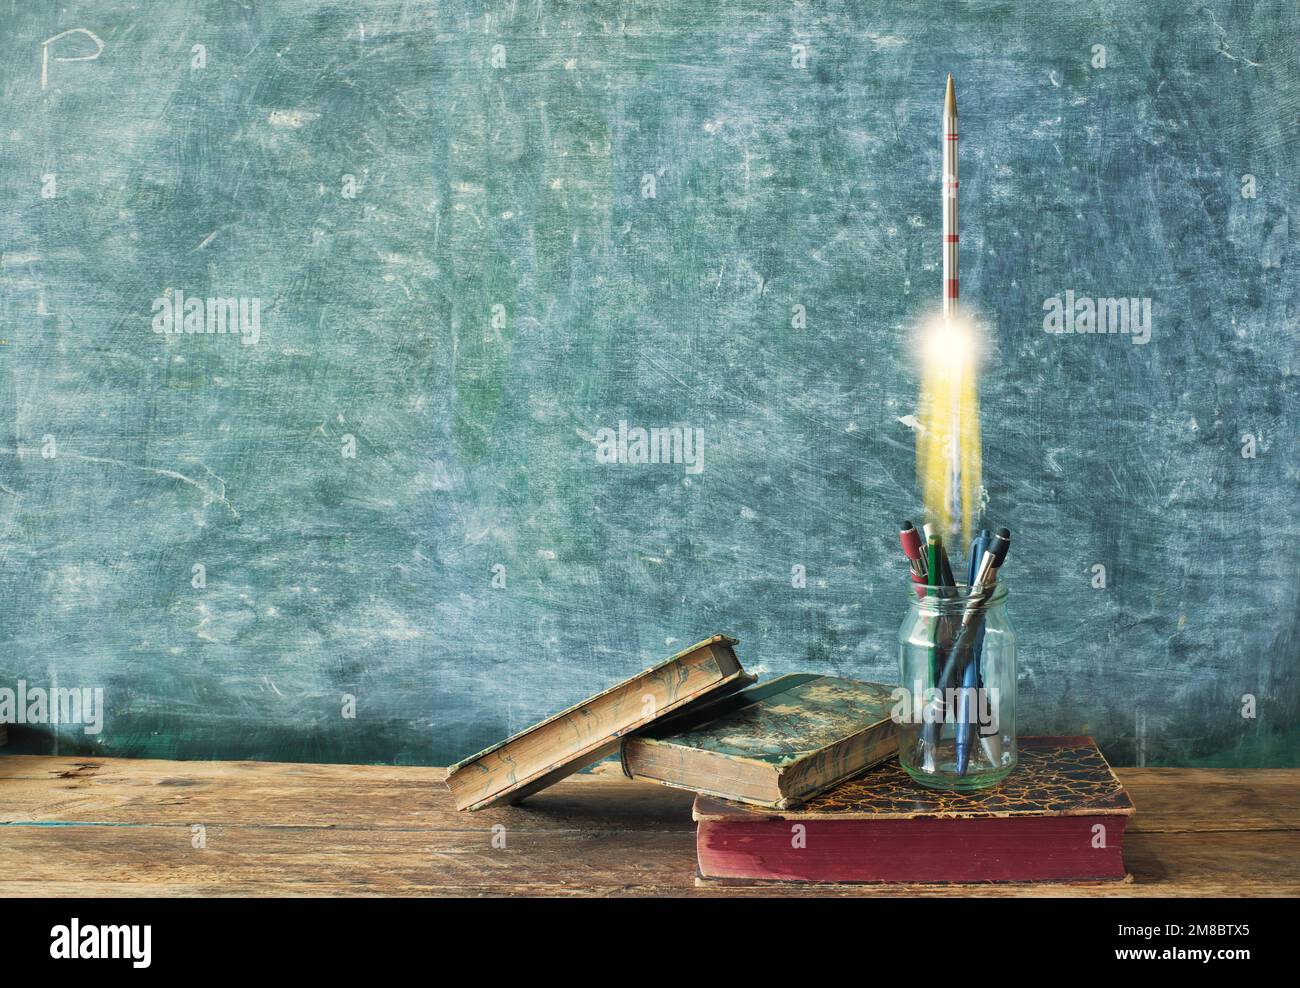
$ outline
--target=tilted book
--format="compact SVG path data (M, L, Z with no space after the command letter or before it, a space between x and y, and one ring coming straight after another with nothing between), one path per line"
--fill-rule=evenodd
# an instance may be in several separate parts
M815 797L797 811L769 812L700 795L695 802L699 877L729 885L762 882L908 882L917 883L1123 880L1127 878L1122 857L1123 834L1134 805L1091 738L1085 737L1020 738L1018 767L995 787L967 792L930 790L914 783L895 760Z
M477 810L501 801L515 802L617 751L623 735L709 697L717 697L754 683L756 678L744 672L733 648L737 641L724 635L715 635L646 670L450 767L446 781L458 809Z
M669 719L625 739L622 748L623 769L628 776L767 807L787 808L897 753L896 725L890 718L892 686L810 674L791 674Z

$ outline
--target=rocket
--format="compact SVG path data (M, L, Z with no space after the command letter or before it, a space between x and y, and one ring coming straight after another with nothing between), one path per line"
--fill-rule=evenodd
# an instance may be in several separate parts
M959 241L957 205L958 189L957 144L958 139L957 112L953 77L948 74L942 128L942 163L943 185L942 216L943 238L943 315L946 320L955 316L958 296L958 255Z
M959 248L958 216L957 113L953 76L948 73L942 124L942 165L943 183L942 196L943 258L943 319L951 331L957 316L957 301L959 294L958 254ZM949 449L948 512L954 528L960 524L961 512L960 508L962 463L959 438L961 434L961 413L960 376L953 373Z
M965 542L970 539L982 500L978 381L979 329L959 301L958 164L958 129L954 79L948 75L940 132L942 168L942 315L925 321L919 341L922 369L919 397L920 427L916 430L918 483L922 491L926 513L946 540L959 532Z

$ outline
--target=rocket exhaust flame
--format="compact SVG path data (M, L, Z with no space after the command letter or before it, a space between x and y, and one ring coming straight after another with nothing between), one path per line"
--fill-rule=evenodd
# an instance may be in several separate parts
M917 478L927 514L944 534L960 532L964 543L970 539L982 497L978 391L976 378L977 338L975 326L958 311L959 285L958 173L957 162L958 133L955 88L950 74L946 89L942 131L943 305L941 321L924 329L917 451Z

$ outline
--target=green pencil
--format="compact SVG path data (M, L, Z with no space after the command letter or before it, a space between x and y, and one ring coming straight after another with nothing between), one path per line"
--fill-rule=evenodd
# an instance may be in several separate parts
M932 535L927 538L927 550L926 555L929 580L932 589L943 586L942 567L943 551L939 538ZM930 687L937 687L941 661L938 643L942 618L936 617L931 636L931 644L929 652L930 666ZM937 595L941 600L945 595L939 592Z

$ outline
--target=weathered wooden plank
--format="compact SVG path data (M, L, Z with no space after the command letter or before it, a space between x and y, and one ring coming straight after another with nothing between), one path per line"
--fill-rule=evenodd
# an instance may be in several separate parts
M627 782L614 764L607 763L538 794L519 807L504 807L471 814L455 811L440 781L444 769L400 767L239 762L185 762L21 756L0 759L0 821L175 823L179 822L351 827L420 827L481 832L500 822L518 829L690 829L690 794L660 786ZM1130 829L1143 832L1300 829L1300 770L1130 769L1117 770L1139 808Z
M627 781L614 765L599 766L597 774L575 776L515 807L499 807L475 813L456 811L441 781L445 770L351 766L269 766L265 764L29 758L17 773L1 779L0 822L213 823L368 828L417 826L432 830L484 832L499 822L516 829L607 829L691 831L691 793Z
M437 767L331 764L256 761L182 761L166 759L101 758L73 755L15 755L0 756L0 783L15 780L46 780L66 773L71 776L86 775L88 766L96 766L95 775L99 778L156 778L179 777L198 779L273 778L286 781L312 782L356 778L402 781L422 781L430 777L440 780L446 777L446 768Z
M1234 830L1300 830L1300 771L1248 770L1200 775L1201 769L1119 769L1116 773L1129 791L1137 810L1129 824L1130 830L1142 832L1192 832Z
M624 780L614 764L566 780L522 805L468 814L453 810L437 769L255 763L183 762L13 756L0 759L0 856L23 865L0 879L0 895L185 895L241 894L322 895L781 895L1293 895L1300 891L1300 771L1256 770L1120 769L1138 807L1126 840L1126 859L1136 881L1126 885L944 886L696 888L690 793ZM193 824L203 824L206 848L192 848Z
M492 848L486 835L385 831L244 827L208 828L205 849L193 849L188 827L56 827L16 826L0 828L0 854L23 865L0 881L0 895L54 894L187 894L199 888L206 894L451 894L484 895L570 894L677 895L764 894L764 888L695 887L693 835L639 832L506 834L506 848ZM1300 833L1219 833L1212 841L1199 834L1134 835L1125 850L1133 884L1010 886L870 886L835 888L766 887L766 894L939 895L1012 894L1100 896L1135 895L1294 895L1300 888Z

